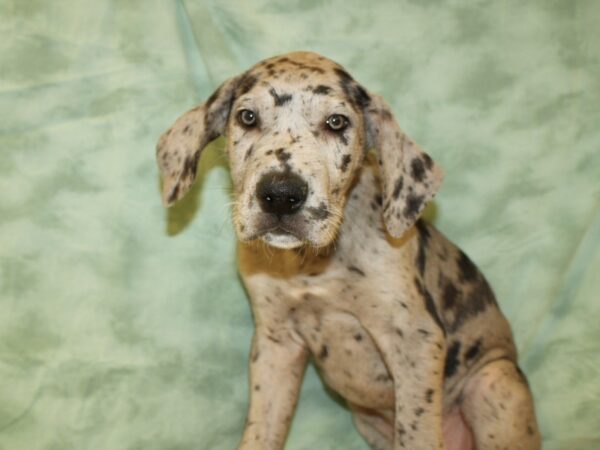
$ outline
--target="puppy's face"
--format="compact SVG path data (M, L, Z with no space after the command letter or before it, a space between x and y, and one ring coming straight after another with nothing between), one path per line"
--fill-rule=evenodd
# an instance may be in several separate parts
M287 56L267 60L249 70L245 75L234 97L225 132L228 138L227 149L235 192L233 215L235 227L240 241L260 239L276 247L291 248L306 244L316 247L325 246L333 240L340 223L345 199L356 169L362 161L365 150L363 108L358 102L368 99L366 92L345 92L347 75L336 64L312 54L303 54L291 59Z
M157 157L163 180L163 200L168 206L181 197L193 183L202 148L219 134L227 136L227 151L234 188L233 220L239 241L261 240L277 248L292 248L304 245L322 248L333 241L340 226L345 199L367 149L373 146L378 149L384 184L384 217L390 234L398 236L415 221L427 201L434 195L442 176L430 158L405 136L396 123L387 105L379 96L369 94L338 64L314 53L297 52L262 61L241 75L226 81L205 103L183 115L160 139L157 148Z

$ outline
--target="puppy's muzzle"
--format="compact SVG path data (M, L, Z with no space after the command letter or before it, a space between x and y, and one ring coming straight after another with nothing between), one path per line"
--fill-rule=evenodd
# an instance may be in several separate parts
M308 191L308 184L299 176L290 172L272 172L263 176L257 185L256 193L261 209L266 213L272 214L280 218L283 216L295 214L302 206L306 200Z

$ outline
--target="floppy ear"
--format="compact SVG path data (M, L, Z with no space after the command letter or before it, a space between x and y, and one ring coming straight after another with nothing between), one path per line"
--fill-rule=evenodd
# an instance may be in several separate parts
M440 167L412 140L403 132L394 117L390 107L379 95L369 94L370 100L365 109L366 144L368 149L375 148L378 153L378 159L382 176L384 202L383 207L384 222L389 233L394 237L398 238L410 227L415 223L426 205L436 194L441 184L443 177L443 173Z
M224 132L239 77L235 77L227 80L210 96L206 102L187 112L177 119L173 125L160 136L156 149L157 164L163 181L162 192L162 198L164 206L170 206L186 194L195 180L199 159L202 151L207 144Z

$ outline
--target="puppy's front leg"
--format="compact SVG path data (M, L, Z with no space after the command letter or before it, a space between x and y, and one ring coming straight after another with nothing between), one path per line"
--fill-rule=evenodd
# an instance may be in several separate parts
M282 450L295 408L307 360L307 352L304 346L292 339L291 334L285 330L274 331L257 326L253 341L250 362L250 402L247 420L241 443L237 450Z
M394 382L395 400L394 433L394 450L439 450L444 449L442 429L442 393L445 347L443 331L435 325L415 327L414 323L404 327L399 323L393 325L393 329L377 333L374 337Z

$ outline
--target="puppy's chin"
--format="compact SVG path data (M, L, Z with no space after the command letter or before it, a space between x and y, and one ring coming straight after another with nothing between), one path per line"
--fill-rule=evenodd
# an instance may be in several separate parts
M294 235L277 230L268 232L261 236L261 239L266 243L271 246L282 249L291 249L300 247L306 243L299 239Z
M235 230L238 240L243 243L249 243L259 240L272 247L280 249L296 249L302 247L307 247L316 250L328 247L337 239L337 235L341 224L339 218L331 220L324 224L317 223L312 226L305 226L306 219L299 224L291 221L279 223L273 223L257 221L245 221L237 220L234 215Z

